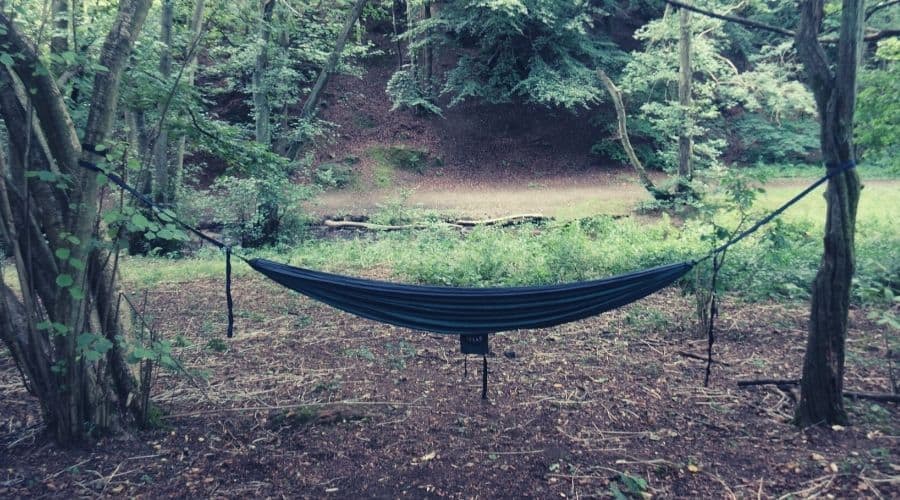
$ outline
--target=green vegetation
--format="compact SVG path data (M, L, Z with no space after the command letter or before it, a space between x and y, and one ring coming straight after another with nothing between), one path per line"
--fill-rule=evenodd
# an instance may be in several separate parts
M421 174L426 172L430 166L440 166L440 159L436 158L431 158L428 151L404 145L395 145L397 146L374 147L369 152L370 156L374 159L379 166L384 168L397 169Z
M462 235L458 230L437 226L431 229L360 236L354 239L314 240L260 251L255 254L312 268L364 275L371 269L391 269L396 280L456 286L522 285L564 282L603 277L636 269L699 257L708 252L710 226L697 222L678 223L665 216L649 224L648 218L615 218L604 216L585 217L580 219L506 229L482 227ZM805 300L809 295L809 285L819 263L822 198L813 194L755 235L733 247L719 279L725 288L748 300L780 299ZM866 188L866 196L862 198L857 240L858 270L854 292L856 302L873 300L866 290L875 286L896 286L900 281L900 207L890 201L896 194L896 184L872 184ZM123 267L125 281L134 286L150 286L161 281L185 281L223 276L224 266L219 252L208 251L188 260L130 258ZM758 201L755 214L761 215L797 193L797 185L775 185ZM415 213L404 209L402 198L387 206L379 223L407 223ZM719 224L730 227L737 221L727 213L719 217ZM237 276L250 274L248 267L239 265L234 268Z

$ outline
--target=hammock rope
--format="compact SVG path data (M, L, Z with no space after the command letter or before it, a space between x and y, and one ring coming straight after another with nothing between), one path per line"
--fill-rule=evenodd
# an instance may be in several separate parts
M80 160L81 167L102 175L148 208L163 222L173 222L223 251L226 258L227 337L232 338L234 329L231 258L233 254L245 261L253 269L281 285L337 308L368 319L414 329L446 334L459 334L463 354L479 354L483 356L483 395L486 399L488 335L501 331L547 327L578 320L620 307L645 297L674 283L698 264L717 255L757 231L831 178L856 167L853 160L836 165L828 165L826 174L750 227L698 259L641 270L602 279L544 286L471 288L403 284L352 277L310 270L258 258L248 259L233 252L231 245L203 233L128 184L122 177L86 160ZM102 154L93 145L84 144L82 149Z

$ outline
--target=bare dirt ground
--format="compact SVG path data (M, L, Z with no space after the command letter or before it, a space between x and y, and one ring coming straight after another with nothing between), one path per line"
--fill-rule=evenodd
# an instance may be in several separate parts
M702 387L704 363L678 353L702 354L706 342L690 331L692 303L672 289L631 306L589 320L549 329L493 335L488 402L480 399L480 360L469 358L467 378L456 338L424 334L358 319L313 302L259 279L246 279L236 289L238 321L236 339L225 342L221 284L217 280L167 284L150 291L148 316L166 339L181 335L190 345L175 350L193 377L163 372L155 382L152 397L164 414L159 427L74 450L58 450L40 432L38 406L22 387L10 357L0 354L0 497L139 497L472 498L594 498L615 496L762 498L822 496L888 498L900 496L900 410L888 403L849 402L852 427L797 429L788 423L796 395L770 386L739 390L736 381L751 378L795 378L798 374L804 348L806 308L770 304L748 305L726 300L722 308L711 387ZM889 383L883 330L866 319L866 311L852 310L846 386L858 390L884 390Z

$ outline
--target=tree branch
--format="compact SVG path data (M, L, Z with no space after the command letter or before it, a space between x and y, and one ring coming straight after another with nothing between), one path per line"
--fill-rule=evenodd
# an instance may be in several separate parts
M664 0L669 4L679 8L683 8L709 17L736 23L749 27L772 32L789 37L796 37L796 32L757 21L741 17L718 13L690 5L677 0ZM900 36L900 29L886 29L870 33L862 39L867 42L876 42L883 39L896 36ZM876 11L894 4L900 4L900 0L888 0L882 4L876 5L867 16ZM837 44L840 40L836 37L824 37L819 39L820 44Z
M58 166L66 173L72 173L77 167L76 163L80 147L74 126L62 96L49 70L41 63L35 46L4 13L0 12L0 27L5 28L0 33L0 46L6 46L13 55L13 64L5 69L16 75L29 91L40 97L32 100L35 110L44 130L47 140Z
M865 20L868 21L870 17L879 11L894 5L900 4L900 0L887 0L877 4L876 4L867 9L865 16Z
M795 36L794 32L786 29L742 17L716 13L711 11L690 5L677 0L664 0L669 4L679 8L683 8L706 16L739 24L776 33L784 36L791 37Z

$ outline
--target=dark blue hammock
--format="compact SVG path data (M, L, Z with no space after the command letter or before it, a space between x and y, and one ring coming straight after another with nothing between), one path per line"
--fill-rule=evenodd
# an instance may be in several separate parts
M603 279L547 286L472 288L410 285L350 277L295 267L263 259L247 260L251 267L279 284L342 310L376 321L414 329L445 334L478 335L512 330L548 327L578 320L626 305L666 287L686 274L694 266L693 261L666 265Z

